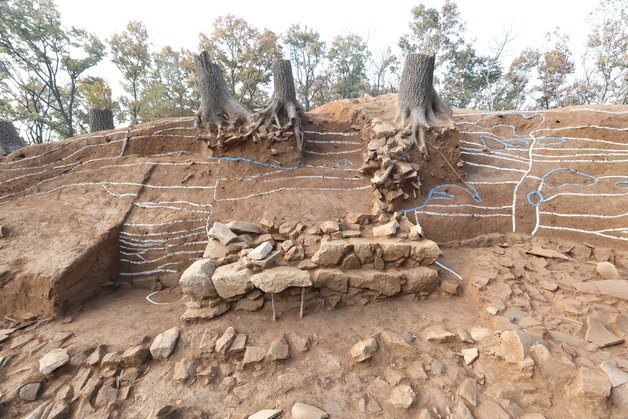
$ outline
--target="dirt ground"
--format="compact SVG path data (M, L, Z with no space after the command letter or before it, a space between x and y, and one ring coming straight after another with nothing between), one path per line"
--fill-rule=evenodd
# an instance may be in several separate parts
M304 116L305 150L302 159L288 139L237 145L226 150L208 148L190 118L176 118L25 148L0 161L0 417L58 418L67 417L147 417L244 418L262 409L281 409L288 418L296 401L317 407L335 417L436 418L499 418L626 417L628 413L628 281L628 141L625 106L552 109L544 112L484 112L455 110L456 129L444 136L428 135L433 159L422 166L420 195L395 202L395 208L422 227L426 237L440 243L439 288L429 296L407 295L325 310L306 292L306 317L298 318L298 292L278 296L279 321L272 322L269 296L259 311L232 310L208 322L182 322L187 298L177 285L184 269L201 257L208 243L207 231L214 222L270 220L275 226L300 222L308 226L331 220L340 222L347 212L371 213L374 196L371 183L360 171L370 139L367 127L373 119L394 120L396 95L330 103ZM158 335L175 326L181 331L173 352L166 360L153 360L147 350ZM270 348L285 341L290 349L288 358L274 362L268 357L244 366L245 347ZM214 341L232 326L247 342L227 354L214 352ZM48 375L40 372L39 360L58 347L68 352L69 362ZM364 362L356 362L349 350L372 337L378 348ZM468 362L463 356L476 348L479 357ZM132 348L143 354L125 358L121 353Z

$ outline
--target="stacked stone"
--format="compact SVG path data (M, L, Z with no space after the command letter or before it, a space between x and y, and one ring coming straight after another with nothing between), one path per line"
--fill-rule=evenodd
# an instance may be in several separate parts
M183 291L189 298L183 319L210 319L224 313L234 304L236 310L256 311L262 308L269 297L279 296L282 310L295 307L295 300L307 288L308 305L316 309L335 307L341 301L348 305L363 304L373 299L392 296L400 293L426 295L433 291L439 283L438 271L430 266L439 258L439 248L433 241L422 239L421 227L413 224L398 214L390 218L379 218L388 222L378 225L371 225L373 218L371 214L347 213L343 220L333 220L314 225L286 222L278 225L265 219L256 224L234 220L226 224L215 222L208 232L209 242L202 259L195 262L183 273L180 282Z

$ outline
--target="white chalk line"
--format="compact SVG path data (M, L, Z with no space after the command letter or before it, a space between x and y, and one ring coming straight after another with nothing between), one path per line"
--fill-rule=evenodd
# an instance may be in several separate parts
M329 156L336 155L347 154L351 154L356 153L364 151L360 148L361 149L345 150L341 151L325 152L319 152L308 150L304 150L305 153L315 155Z
M457 273L453 270L449 268L441 263L437 261L433 262L438 266L442 268L456 276L459 280L464 281L464 279Z
M619 237L607 234L600 231L592 231L588 230L565 227L550 226L542 225L538 225L537 227L542 229L561 230L581 233L588 234L596 235L607 238L625 241L628 241L628 238Z
M528 164L528 168L519 181L516 185L513 192L512 209L512 231L516 233L516 205L518 189L526 178L530 173L532 169L533 163L532 155L534 146L536 141L536 139L532 134L528 134L531 139L531 143L529 149L528 160L529 160Z
M257 193L252 194L239 197L225 198L216 199L217 202L230 201L234 201L262 196L263 196L279 192L290 191L356 191L370 189L372 185L367 185L362 187L350 188L329 188L319 187L321 188L313 187L304 187L300 188L292 187L288 187L280 188L269 191Z
M161 236L178 234L185 233L189 233L189 232L203 229L203 227L198 227L196 228L188 229L184 230L172 231L159 232L143 233L132 233L124 231L120 231L120 235L125 236L140 237ZM205 221L202 219L197 219L200 221Z
M483 164L472 162L465 160L460 159L462 162L471 166L484 167L497 170L504 171L510 171L522 173L526 173L526 171L521 169L508 168L502 167Z
M126 227L134 227L149 228L166 226L170 226L175 224L186 223L203 222L206 220L203 218L198 218L196 219L191 219L175 220L158 223L133 223L125 222L123 226Z
M348 136L356 136L360 134L357 132L348 132L350 133L342 132L328 132L308 131L307 130L303 132L306 134L323 135L327 135Z
M510 217L513 215L509 213L505 214L481 214L471 213L473 214L465 213L445 213L425 211L421 210L417 210L418 213L428 215L434 215L452 217L479 217L483 218L488 217Z
M544 211L540 211L540 214L547 215L562 217L574 217L593 218L612 219L619 218L628 217L628 213L617 214L613 215L588 214L560 213Z

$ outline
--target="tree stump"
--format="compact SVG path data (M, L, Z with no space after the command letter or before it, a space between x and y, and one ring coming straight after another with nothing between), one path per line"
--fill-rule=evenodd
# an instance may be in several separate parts
M95 109L91 108L90 111L90 132L94 132L114 129L113 115L113 111L109 109Z
M430 156L425 138L425 131L434 128L446 129L454 126L451 109L440 99L433 86L433 78L435 59L434 55L413 53L406 56L400 82L398 98L398 111L396 119L397 123L401 122L401 129L409 129L412 139L426 159L430 160Z
M248 120L251 115L250 111L236 100L232 96L227 87L219 66L210 60L208 51L204 51L194 58L195 64L197 83L200 91L201 99L201 104L199 109L196 114L198 128L203 127L210 130L216 128L218 132L218 142L221 147L223 143L222 136L222 129L227 125L232 124L236 126L240 126Z
M12 122L0 120L0 157L7 155L27 145L26 144L19 135L18 132Z
M302 107L297 101L293 76L290 60L279 59L275 59L272 66L274 90L270 100L265 109L260 114L260 118L257 123L253 126L250 132L254 131L263 123L267 128L274 121L281 132L293 128L297 144L297 148L301 153L303 150L303 134L301 121ZM281 119L286 117L287 121L286 124L282 126Z

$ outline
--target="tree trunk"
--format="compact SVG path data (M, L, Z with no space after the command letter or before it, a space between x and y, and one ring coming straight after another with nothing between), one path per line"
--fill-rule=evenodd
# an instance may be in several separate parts
M208 129L216 127L220 130L224 126L230 123L239 125L248 120L251 114L251 112L233 98L226 85L219 66L211 61L207 51L204 51L195 58L196 77L201 96L201 104L197 114L197 120L199 127L204 127Z
M94 132L114 129L113 114L112 110L108 109L90 109L90 132Z
M18 133L12 122L0 120L0 157L7 155L27 145L20 137Z
M274 121L278 128L283 132L293 127L298 149L301 153L303 149L303 135L300 116L303 112L303 107L297 102L293 75L290 60L275 59L272 66L274 90L270 100L266 107L260 114L261 118L253 128L253 131L263 123L268 126ZM281 122L282 117L287 119L285 126Z
M426 158L430 159L425 138L425 130L432 128L453 128L452 111L438 96L433 86L433 76L435 59L434 55L412 53L406 56L399 88L397 122L401 122L402 129L409 127L412 138Z

